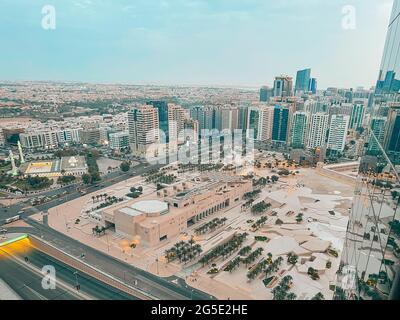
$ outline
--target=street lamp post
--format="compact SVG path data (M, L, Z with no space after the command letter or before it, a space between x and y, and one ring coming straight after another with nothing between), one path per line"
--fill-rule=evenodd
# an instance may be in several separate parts
M74 274L75 276L76 288L79 292L80 289L80 286L78 278L78 271L75 271Z

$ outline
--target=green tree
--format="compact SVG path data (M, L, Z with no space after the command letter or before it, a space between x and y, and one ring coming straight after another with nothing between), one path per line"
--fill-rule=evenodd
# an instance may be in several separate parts
M86 174L82 175L82 180L84 184L90 184L91 182L91 176L89 174Z
M120 164L120 168L122 172L128 172L130 168L130 164L127 162L125 161Z
M325 299L322 293L320 292L318 293L312 298L310 299L313 300L325 300Z

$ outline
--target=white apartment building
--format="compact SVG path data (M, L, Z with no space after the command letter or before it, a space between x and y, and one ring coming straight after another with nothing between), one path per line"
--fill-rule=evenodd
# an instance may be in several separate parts
M109 135L109 147L114 150L121 150L129 147L129 131L124 131L120 132L112 133Z
M272 130L274 114L274 110L272 106L266 105L261 108L260 117L260 119L258 135L258 140L263 141L271 141L272 137Z
M144 157L148 151L149 147L153 144L158 144L160 140L159 129L159 124L158 109L150 105L140 105L132 108L128 113L129 139L132 152L137 156Z
M307 148L314 149L325 145L325 143L328 127L329 115L325 113L320 112L311 115L309 129L307 137Z
M42 131L38 132L20 133L20 139L22 147L30 149L39 148L43 148L52 149L58 147L59 143L58 138L58 131Z
M328 149L340 152L343 152L346 142L347 132L349 128L350 116L346 115L332 115L329 129L329 133L327 147Z

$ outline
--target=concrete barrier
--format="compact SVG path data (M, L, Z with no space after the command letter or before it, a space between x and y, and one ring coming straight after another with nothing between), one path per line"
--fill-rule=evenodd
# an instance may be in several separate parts
M157 298L137 288L135 288L108 274L86 263L46 242L44 240L32 235L29 235L29 238L33 247L42 252L74 268L79 271L88 275L96 279L122 291L128 294L138 298L142 300L157 300Z

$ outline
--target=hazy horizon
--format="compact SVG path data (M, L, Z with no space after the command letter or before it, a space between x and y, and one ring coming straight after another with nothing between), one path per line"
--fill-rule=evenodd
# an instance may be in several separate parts
M363 87L367 89L376 84L393 0L353 0L357 21L354 29L346 30L342 27L343 7L350 4L343 0L283 0L279 1L245 0L138 0L134 1L88 0L60 1L53 4L56 11L56 30L46 30L42 28L42 9L48 1L4 0L0 4L2 15L0 32L3 44L0 56L0 80L5 81L37 81L132 85L226 87L255 89L263 85L272 86L274 77L285 73L295 79L297 70L311 68L313 77L317 77L319 90L329 87L348 88Z

